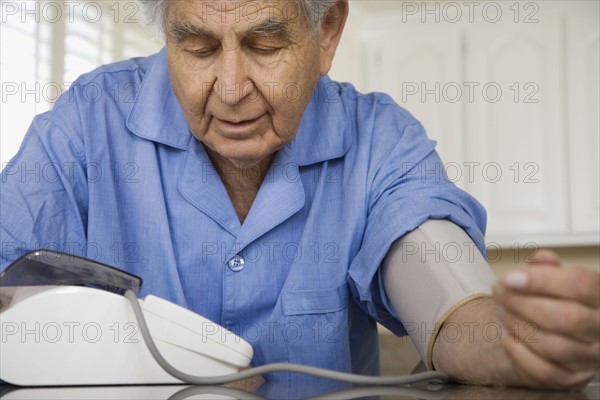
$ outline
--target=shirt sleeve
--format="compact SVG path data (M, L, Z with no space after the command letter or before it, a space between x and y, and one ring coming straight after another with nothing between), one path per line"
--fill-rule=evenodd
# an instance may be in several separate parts
M419 226L429 219L446 219L461 227L472 239L480 253L485 257L484 235L486 220L485 210L474 198L454 185L444 173L444 166L435 149L435 142L428 139L421 123L415 122L404 127L388 157L381 163L374 175L370 196L367 222L360 249L350 265L348 279L351 291L354 297L365 312L397 335L402 336L407 334L406 328L387 303L383 289L380 267L392 244L398 239Z
M29 251L45 248L83 256L86 247L87 193L87 167L84 162L83 147L73 134L70 138L65 132L69 129L63 124L53 122L49 117L56 113L53 111L36 117L33 121L18 152L11 161L5 164L0 177L0 234L1 238L0 259L0 272L14 260ZM70 107L77 108L72 104L62 107L60 115L69 115ZM76 114L72 113L70 120L77 121Z

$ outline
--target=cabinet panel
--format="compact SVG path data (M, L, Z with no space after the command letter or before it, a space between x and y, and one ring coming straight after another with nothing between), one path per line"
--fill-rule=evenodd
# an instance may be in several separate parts
M597 233L600 229L600 165L599 161L600 143L600 71L599 62L600 58L599 9L597 2L586 2L578 14L572 11L567 14L567 59L569 128L570 152L570 198L572 205L572 230L577 233Z
M363 20L362 51L365 60L363 81L367 89L386 92L423 122L430 137L438 141L438 150L453 181L460 176L458 184L482 202L488 211L488 241L505 246L523 246L529 242L542 246L583 245L598 244L600 232L600 43L599 35L600 3L596 1L504 2L489 2L473 4L473 21L467 12L454 24L444 12L452 3L397 3L398 12L391 8L381 13L377 7Z
M541 2L537 22L528 24L506 20L496 23L482 23L465 26L466 50L465 79L476 85L472 102L466 102L466 160L480 169L467 184L467 189L485 205L489 215L488 227L489 239L502 241L503 236L565 233L568 229L566 191L564 124L562 97L563 70L561 53L562 31L558 13L545 9Z
M368 62L365 79L368 90L385 92L391 95L395 101L414 115L424 126L430 138L438 141L438 151L445 163L461 161L462 157L462 113L460 85L461 77L460 38L457 27L434 26L418 24L397 26L391 17L371 31L364 39Z

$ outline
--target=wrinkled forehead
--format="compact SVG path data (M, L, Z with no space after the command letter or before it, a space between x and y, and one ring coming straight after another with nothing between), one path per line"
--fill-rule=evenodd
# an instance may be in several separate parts
M198 26L211 27L218 30L237 27L239 28L257 25L269 20L285 21L287 25L298 28L306 26L306 18L299 0L188 0L172 0L168 2L167 15L167 24L186 22Z

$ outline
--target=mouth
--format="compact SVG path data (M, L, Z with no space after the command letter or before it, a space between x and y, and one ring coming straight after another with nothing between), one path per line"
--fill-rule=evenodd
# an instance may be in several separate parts
M222 133L228 136L235 137L241 137L246 136L252 132L256 128L264 114L257 117L245 119L233 120L222 119L215 117L214 118L217 122Z

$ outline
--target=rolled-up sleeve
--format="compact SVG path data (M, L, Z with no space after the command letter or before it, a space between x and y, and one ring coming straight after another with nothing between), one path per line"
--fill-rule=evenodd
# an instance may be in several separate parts
M463 228L485 257L484 237L486 220L485 210L474 198L449 181L444 172L444 166L435 149L435 142L428 139L421 124L416 121L405 126L389 155L376 170L371 189L367 223L360 249L350 266L348 279L352 293L364 310L373 318L398 335L407 335L406 328L387 304L381 281L380 266L392 244L398 239L419 226L429 219L446 219Z

